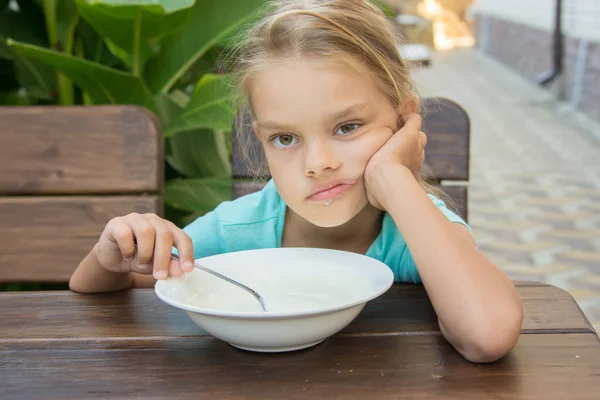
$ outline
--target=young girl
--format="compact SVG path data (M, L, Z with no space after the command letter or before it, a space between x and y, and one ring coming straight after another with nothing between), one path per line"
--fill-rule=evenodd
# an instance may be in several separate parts
M239 87L252 114L254 131L261 141L272 177L262 191L223 204L183 229L154 215L132 214L110 220L93 250L84 258L71 278L70 289L80 292L114 291L135 287L152 287L156 280L192 271L194 258L248 249L282 247L317 247L352 251L376 258L391 267L397 282L423 283L438 316L440 328L446 339L467 359L477 363L498 360L513 348L521 332L522 302L508 277L476 248L474 237L466 223L419 182L427 136L420 131L421 121L416 113L418 102L407 67L400 57L392 30L384 15L367 0L295 0L273 3L273 10L255 25L240 47L236 69ZM181 263L169 259L173 247L179 252Z

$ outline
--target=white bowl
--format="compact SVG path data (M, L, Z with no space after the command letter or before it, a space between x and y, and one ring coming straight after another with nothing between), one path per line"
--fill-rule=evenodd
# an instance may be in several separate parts
M354 253L334 250L306 248L278 248L235 252L198 259L199 263L234 279L254 289L264 297L267 312L262 311L259 303L251 294L225 281L198 269L179 278L170 278L156 282L155 292L161 300L186 312L197 325L213 336L241 349L264 352L277 352L303 349L317 344L346 327L362 310L367 302L386 292L393 283L393 273L385 264L372 258Z

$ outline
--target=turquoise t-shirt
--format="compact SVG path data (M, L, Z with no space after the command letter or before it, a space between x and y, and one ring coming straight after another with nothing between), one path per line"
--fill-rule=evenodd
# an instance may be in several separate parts
M219 205L215 210L199 218L183 229L191 237L194 247L194 258L199 258L231 252L255 249L281 247L281 243L286 209L286 205L280 195L271 179L262 190ZM389 214L385 213L380 234L365 254L382 262L391 268L396 282L422 283L414 261L403 237ZM444 202L434 196L428 195L450 221L463 224L469 228L462 218L447 208Z

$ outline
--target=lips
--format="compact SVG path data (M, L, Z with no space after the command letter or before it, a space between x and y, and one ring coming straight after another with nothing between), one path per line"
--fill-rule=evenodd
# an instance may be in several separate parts
M316 188L310 192L308 199L312 201L324 201L331 200L339 196L346 191L353 187L356 183L356 181L333 181L329 183Z

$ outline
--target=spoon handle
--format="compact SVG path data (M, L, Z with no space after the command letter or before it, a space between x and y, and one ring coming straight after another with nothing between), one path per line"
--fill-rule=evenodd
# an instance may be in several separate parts
M199 269L206 272L218 277L224 280L245 290L254 296L259 302L263 310L263 311L267 311L264 305L262 296L254 290L243 284L232 279L213 270L203 266L198 263L194 261L194 266ZM179 261L178 255L172 252L171 257L173 259Z

